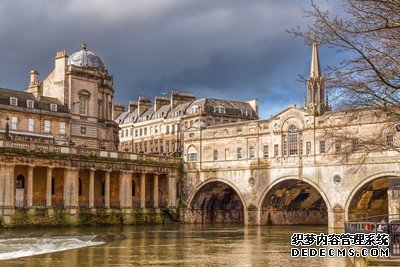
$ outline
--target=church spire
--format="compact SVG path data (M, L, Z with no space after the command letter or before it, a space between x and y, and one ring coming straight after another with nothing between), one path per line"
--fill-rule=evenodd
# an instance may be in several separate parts
M312 45L312 55L310 73L310 78L320 78L321 76L320 64L319 60L318 45L316 37L314 37Z
M310 76L307 81L307 98L306 96L307 108L308 110L316 115L322 115L327 109L325 103L324 79L321 74L321 70L320 66L318 50L318 44L315 36L312 45L312 54L311 61Z

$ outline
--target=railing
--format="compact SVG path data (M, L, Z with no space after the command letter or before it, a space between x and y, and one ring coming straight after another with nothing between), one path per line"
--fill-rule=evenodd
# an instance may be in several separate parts
M363 233L387 233L389 236L389 250L391 256L400 256L400 220L396 220L389 223L385 222L367 222L369 221L361 222L345 222L345 232L350 234Z
M90 148L65 146L53 144L43 143L39 143L27 141L23 141L11 140L0 139L0 147L7 148L12 148L25 150L30 151L39 151L57 153L78 155L97 158L105 158L116 159L129 160L152 161L157 162L180 163L182 159L171 157L166 156L150 155L141 153L137 154L136 153L116 151L104 150Z

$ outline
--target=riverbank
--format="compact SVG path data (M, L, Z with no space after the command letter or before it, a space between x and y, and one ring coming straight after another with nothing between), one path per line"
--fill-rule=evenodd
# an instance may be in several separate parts
M143 224L157 224L173 222L177 220L176 211L171 209L164 208L160 209L127 209L123 210L119 209L86 209L88 208L72 209L55 208L49 209L29 209L22 208L16 209L13 214L9 215L7 219L0 217L0 223L2 228L14 228L35 227L39 228L46 227L84 226L88 225L92 226L109 225L107 226L118 225Z

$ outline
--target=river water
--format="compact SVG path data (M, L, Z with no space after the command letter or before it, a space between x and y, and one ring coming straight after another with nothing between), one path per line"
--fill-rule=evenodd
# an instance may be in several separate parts
M316 233L327 232L327 228L323 227L291 226L250 226L246 227L239 225L177 225L124 226L116 227L82 227L55 229L40 229L2 230L0 241L0 266L97 266L112 265L116 266L145 265L158 266L162 265L207 266L311 266L349 266L344 258L291 258L290 253L290 237L293 232L311 232Z

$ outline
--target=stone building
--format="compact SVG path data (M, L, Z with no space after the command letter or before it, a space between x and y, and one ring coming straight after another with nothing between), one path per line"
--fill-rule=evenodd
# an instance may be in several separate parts
M52 140L53 142L73 144L79 146L101 149L116 149L118 145L118 125L112 120L113 78L104 66L100 58L83 44L81 50L74 53L69 57L64 50L56 53L54 70L42 81L39 80L39 75L37 71L31 71L29 84L26 91L1 89L0 94L1 101L0 111L2 115L0 119L0 131L4 132L7 124L9 124L12 138L34 138L38 141Z
M128 110L124 112L121 105L114 105L115 122L119 123L120 128L120 149L124 151L132 151L137 153L162 154L169 154L173 152L177 154L181 154L182 148L183 133L195 123L200 122L206 125L215 125L245 121L258 119L258 101L254 100L246 102L208 98L196 99L194 94L175 91L173 91L169 97L156 97L152 106L149 98L140 96L138 101L130 101Z
M388 129L381 135L382 129L391 123L390 118L378 110L352 111L332 111L325 96L324 87L324 79L321 74L317 44L314 40L312 51L312 59L310 76L307 82L307 95L304 108L292 105L268 119L248 121L222 125L194 125L184 133L184 145L185 195L182 199L188 207L185 220L189 222L243 222L247 224L327 224L333 228L343 228L345 220L354 220L359 219L375 221L399 219L400 191L399 152L393 147L399 147L399 134L394 127ZM381 140L374 140L381 143L382 150L363 152L356 141L366 136L382 136Z

